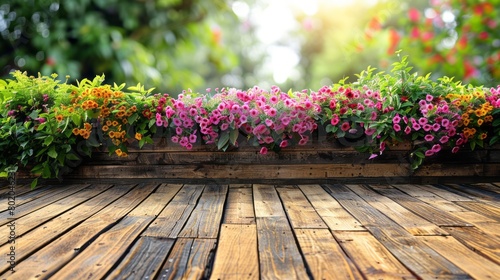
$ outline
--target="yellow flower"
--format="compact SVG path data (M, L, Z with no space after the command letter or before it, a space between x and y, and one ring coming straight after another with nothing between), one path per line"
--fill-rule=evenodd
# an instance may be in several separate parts
M487 138L487 133L481 133L479 137L480 140L485 140L483 139Z
M135 139L139 140L139 142L142 138L142 134L138 133L135 134Z
M103 131L105 132L109 130L109 126L105 125L102 127L102 131Z
M60 114L56 116L56 119L59 123L60 122L64 120L64 116Z
M121 149L117 149L116 151L115 149L115 153L120 157L123 155L123 151L122 153Z
M477 123L480 127L483 123L483 119L478 119L477 122Z

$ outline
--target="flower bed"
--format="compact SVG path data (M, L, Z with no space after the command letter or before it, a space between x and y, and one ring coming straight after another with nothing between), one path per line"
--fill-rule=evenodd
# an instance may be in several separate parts
M350 146L355 159L351 164L363 166L350 173L365 176L368 171L366 163L381 163L388 151L406 143L405 150L399 154L395 175L408 176L420 172L432 172L418 169L426 159L436 159L438 154L455 154L466 147L470 150L486 150L500 140L500 86L496 88L471 87L444 77L437 81L412 73L405 58L388 74L369 69L361 73L355 83L340 82L331 86L325 86L316 91L309 90L285 92L275 86L269 91L256 87L247 90L223 89L203 94L186 91L174 98L167 94L154 93L139 85L124 90L125 85L105 85L103 77L82 81L75 85L59 82L53 77L31 77L19 72L13 74L14 80L0 80L2 127L0 133L0 150L4 156L0 162L1 172L15 172L20 167L30 166L32 175L55 179L78 165L83 157L97 156L102 159L102 147L113 157L129 158L131 152L139 154L138 150L130 150L131 145L140 149L159 142L154 139L168 139L169 148L161 153L170 153L172 144L181 147L188 156L201 145L212 152L245 153L258 154L261 158L252 156L252 164L270 157L281 157L289 151L305 150L310 158L321 157L315 145L334 151L339 149L332 143L339 141ZM334 178L322 169L334 166L316 166L319 172L306 177ZM498 167L494 164L488 167L475 175L498 174ZM307 169L307 161L300 162L300 157L292 164L297 169ZM371 171L374 176L384 177L384 167L379 166ZM223 165L216 161L212 166L227 165L239 166L238 162L226 161ZM112 170L125 177L130 170L123 168ZM257 167L244 171L267 176ZM275 175L279 166L267 166L273 170L267 175ZM283 176L294 177L292 171ZM193 160L190 165L202 164ZM179 166L177 161L170 166ZM215 172L214 168L205 173Z

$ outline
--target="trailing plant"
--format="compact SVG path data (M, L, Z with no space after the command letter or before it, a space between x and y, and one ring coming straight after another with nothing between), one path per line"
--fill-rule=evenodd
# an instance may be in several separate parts
M310 135L321 125L334 137L375 159L391 146L407 141L413 144L407 156L413 169L418 168L426 159L446 149L455 154L466 144L472 149L500 142L500 88L473 87L447 77L432 81L429 75L421 76L413 72L404 56L388 74L370 67L358 75L356 83L346 83L346 79L330 86L323 86L318 91L306 90L285 92L274 85L269 91L256 87L245 90L226 88L202 94L186 90L173 99L169 94L156 93L140 84L125 89L125 84L104 84L104 76L97 76L92 80L85 79L74 85L59 81L56 76L29 76L25 73L13 72L13 79L0 80L1 123L0 134L0 171L2 176L26 166L36 176L44 178L58 178L79 164L83 157L91 156L93 151L105 147L111 155L126 157L129 143L136 141L141 149L146 143L153 143L153 136L167 137L184 148L191 149L200 138L207 144L215 144L220 151L238 147L240 141L247 141L260 148L260 154L266 154L270 150L278 151L291 145L306 145L310 140Z

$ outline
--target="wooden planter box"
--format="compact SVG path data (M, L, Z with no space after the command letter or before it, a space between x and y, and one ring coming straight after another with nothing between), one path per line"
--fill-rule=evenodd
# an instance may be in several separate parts
M259 153L260 148L251 146L243 140L238 148L223 152L218 150L214 145L195 144L192 150L187 150L171 142L167 138L155 139L155 145L147 145L140 149L131 144L127 158L111 157L106 150L97 152L69 174L65 175L65 180L97 179L101 181L115 181L119 178L134 179L139 181L152 180L165 180L176 182L205 183L209 181L239 183L275 183L288 184L314 182L377 183L434 183L449 182L462 183L467 182L500 181L500 146L472 151L465 149L454 155L449 151L442 151L437 155L426 160L424 164L416 171L411 170L408 158L410 143L389 147L382 155L372 160L368 160L369 154L357 152L353 147L342 145L341 141L317 132L308 145L288 147L277 153L270 151L265 156Z

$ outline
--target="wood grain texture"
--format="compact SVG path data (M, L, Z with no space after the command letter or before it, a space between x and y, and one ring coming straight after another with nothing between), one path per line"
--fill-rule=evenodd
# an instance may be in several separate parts
M132 280L137 279L154 279L160 272L162 266L170 250L173 246L175 240L171 239L159 239L161 238L143 236L139 238L127 254L118 265L105 279L128 279Z
M294 229L303 228L328 228L321 218L307 199L300 189L296 188L286 188L282 187L277 189L280 197L284 206L286 213L291 224Z
M221 221L226 197L228 189L228 185L207 185L205 188L196 206L181 232L179 233L179 237L204 238L217 238L219 228Z
M453 237L461 242L478 253L488 258L498 264L500 264L500 239L496 236L488 234L482 231L475 227L444 227L444 229L450 233Z
M350 231L365 231L361 224L319 185L299 185L299 187L309 200L316 211L331 230Z
M215 257L211 279L259 279L259 263L257 241L257 229L255 224L223 224L221 228L219 240Z
M261 279L307 279L308 277L305 267L303 258L296 243L291 229L285 217L276 216L274 217L257 217L258 249L259 247L260 275Z
M255 224L255 213L254 209L253 200L252 188L247 187L239 188L231 187L229 190L225 208L225 213L223 219L223 223L236 224Z
M363 279L361 274L351 260L343 251L328 229L307 229L302 228L294 230L296 236L308 267L314 279Z
M216 241L215 239L205 239L183 238L177 239L175 244L167 258L167 260L162 268L159 276L157 279L161 280L168 279L201 279L208 276L207 273L207 267L211 258L213 258Z
M416 279L416 277L384 247L384 245L368 232L362 232L334 231L333 234L338 241L340 245L366 278L379 279Z
M500 279L500 267L498 263L495 263L483 257L465 246L452 237L422 237L423 241L446 258L455 263L463 270L476 279Z

